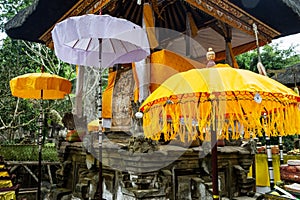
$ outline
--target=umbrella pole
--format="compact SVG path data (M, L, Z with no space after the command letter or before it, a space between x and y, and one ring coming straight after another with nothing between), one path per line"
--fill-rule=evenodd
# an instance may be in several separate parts
M282 136L280 136L279 139L279 144L280 158L280 163L281 165L284 164L283 149L283 143Z
M42 150L42 137L43 119L43 90L41 90L41 95L40 110L40 114L38 122L39 127L38 144L38 198L36 199L41 200L41 170Z
M211 145L212 151L211 149L212 175L212 185L213 189L212 193L213 197L214 200L219 200L218 181L218 169L217 146L217 117L216 112L217 106L217 102L216 100L212 100L212 115L214 115L214 121L211 122Z
M99 121L99 156L99 178L99 198L102 199L103 193L103 188L102 183L103 185L102 165L102 128L101 124L102 120L102 68L101 61L102 43L102 39L99 39L99 64L100 62L99 71L99 84L98 103Z
M273 168L272 159L271 144L270 139L267 135L266 138L266 145L267 153L268 169L269 173L270 185L270 189L273 190L274 190L274 177Z

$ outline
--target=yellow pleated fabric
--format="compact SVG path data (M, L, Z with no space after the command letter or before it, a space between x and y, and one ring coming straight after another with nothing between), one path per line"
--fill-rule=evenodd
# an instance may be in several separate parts
M16 198L15 191L7 191L5 192L0 192L0 199L9 200L16 200Z
M0 180L0 188L8 188L13 186L12 181L10 180Z
M134 93L134 101L135 103L138 102L139 98L139 85L140 85L137 73L137 69L136 68L135 63L132 63L132 68L133 76L135 84Z
M0 171L0 177L9 177L9 173L6 171Z
M98 131L99 129L99 119L96 119L88 123L87 128L88 126L88 131Z
M180 55L168 50L164 49L165 50L158 51L151 54L151 80L150 91L152 92L162 84L165 80L179 72L183 72L188 70L198 68L196 69L207 67L201 63L196 61Z
M118 71L110 71L108 76L108 80L107 87L103 93L102 98L102 118L112 118L112 105L113 91L115 83L117 72Z
M198 137L202 140L207 136L207 130L211 123L218 129L218 137L236 139L241 137L248 138L262 135L264 133L269 136L279 136L291 135L300 133L300 97L291 89L270 78L246 70L231 68L229 65L219 64L214 67L201 69L194 69L174 75L168 79L159 87L145 100L140 109L144 113L143 124L145 135L150 138L158 140L163 134L165 141L177 137L183 142L190 141Z
M71 93L72 85L70 81L66 79L59 76L47 73L29 73L13 78L10 82L10 86L13 97L14 96L27 99L64 99L65 95Z
M156 37L155 30L155 20L153 15L153 11L151 5L148 3L144 3L143 8L143 19L145 26L149 42L151 49L152 49L156 48L159 44Z

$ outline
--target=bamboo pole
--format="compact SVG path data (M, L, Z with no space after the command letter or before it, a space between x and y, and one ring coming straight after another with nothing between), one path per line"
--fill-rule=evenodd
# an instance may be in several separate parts
M101 62L102 64L101 58L102 60L101 52L102 54L102 39L99 39L99 60L100 64L99 71L99 88L98 99L98 103L99 121L99 142L98 140L99 146L99 152L98 156L99 162L99 195L100 199L102 199L103 193L103 183L102 164L102 125L101 127L102 121L102 66Z
M49 176L49 180L51 184L52 185L53 185L53 181L51 171L50 165L47 165L47 168Z
M274 174L273 170L272 157L271 146L270 139L267 135L266 138L266 143L267 155L268 167L269 173L270 185L270 189L273 190L274 190Z
M38 122L39 127L38 144L38 177L38 194L37 199L40 200L41 200L41 181L42 177L41 173L42 164L41 166L42 154L42 141L43 135L42 137L43 121L43 90L41 90L41 94L40 111L40 116Z
M217 100L212 100L212 117L214 114L214 121L211 122L211 149L212 147L211 153L212 171L212 185L213 193L212 191L213 199L215 200L219 200L218 181L218 167L217 148L217 116L216 112L217 106Z
M22 166L27 170L32 177L38 182L39 182L39 178L37 177L36 176L26 165Z

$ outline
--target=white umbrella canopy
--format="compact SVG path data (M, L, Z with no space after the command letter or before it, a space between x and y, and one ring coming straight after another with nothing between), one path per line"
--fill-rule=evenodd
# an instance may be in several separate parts
M54 44L55 55L62 60L69 63L79 65L99 67L104 68L110 67L118 63L128 63L140 61L150 55L150 49L146 31L139 26L127 20L114 17L107 15L102 15L86 14L86 15L71 17L55 25L54 29L52 31L52 36Z
M77 65L90 66L97 67L99 70L99 89L98 100L99 120L102 120L102 107L101 103L102 95L102 81L101 77L102 69L111 67L115 64L130 63L140 61L146 58L150 53L150 49L146 31L137 25L129 21L107 15L102 15L86 14L86 15L71 17L55 25L54 29L52 31L52 37L54 44L54 49L56 56L65 62ZM99 126L99 198L102 199L103 192L102 183L102 131Z

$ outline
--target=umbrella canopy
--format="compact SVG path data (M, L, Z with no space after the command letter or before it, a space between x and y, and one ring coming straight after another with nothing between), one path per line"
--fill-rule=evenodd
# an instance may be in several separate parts
M86 15L71 17L55 25L54 29L52 31L52 35L55 53L57 57L64 61L72 64L97 67L99 68L99 85L98 102L99 118L101 121L102 115L102 106L101 102L102 98L102 69L111 67L115 64L131 63L143 60L150 54L149 44L146 31L137 25L129 21L107 15L100 15L86 14ZM101 198L103 194L102 181L102 130L99 128L99 137L98 141L99 145L99 195Z
M72 87L71 82L66 79L59 76L47 73L29 73L14 78L10 81L10 85L11 91L13 96L29 99L64 99L65 95L70 93ZM42 95L41 93L42 90Z
M99 131L99 119L95 119L97 120L94 120L88 123L87 128L88 126L88 131Z
M49 99L47 100L56 99L64 99L65 95L70 93L72 86L71 82L66 79L59 76L43 72L43 67L42 69L42 73L30 73L26 74L13 78L10 82L10 86L13 97L14 96L27 99L42 99L40 100ZM42 178L41 176L42 170L41 172L42 150L42 133L43 119L42 102L41 100L40 114L39 121L38 119L39 125L39 134L38 139L39 153L38 176L38 192L37 199L40 200L41 198L41 182Z
M98 15L88 14L86 15L71 17L55 25L54 29L52 30L52 34L55 52L58 58L64 61L72 64L99 67L105 68L110 67L117 63L130 63L139 61L147 57L150 53L148 41L146 32L139 26L129 21L107 15Z
M232 138L237 138L242 135L246 138L256 135L262 135L262 129L268 136L293 134L300 133L300 127L299 123L300 115L300 97L292 90L272 79L246 70L232 68L228 65L219 64L214 67L201 69L195 69L176 74L168 79L146 99L139 109L144 112L143 123L144 131L146 136L156 140L163 134L165 139L169 140L174 138L178 135L182 141L194 139L198 137L203 140L204 138L202 131L205 127L209 127L215 115L218 118L217 123L218 130L221 130L222 137L229 138L231 133ZM219 106L216 114L212 115L212 100L218 101Z

